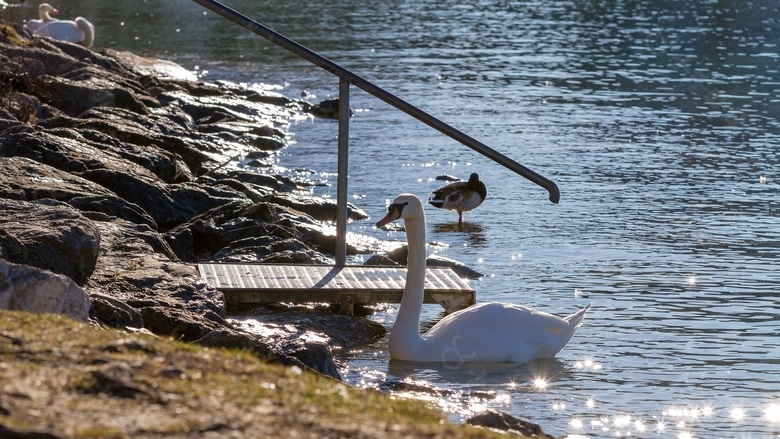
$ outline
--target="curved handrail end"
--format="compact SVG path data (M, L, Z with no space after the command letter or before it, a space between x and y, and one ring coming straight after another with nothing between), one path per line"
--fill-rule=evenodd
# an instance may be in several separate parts
M552 203L557 204L559 203L560 197L560 192L558 187L554 182L550 181L548 187L547 185L547 189L549 193L549 199Z

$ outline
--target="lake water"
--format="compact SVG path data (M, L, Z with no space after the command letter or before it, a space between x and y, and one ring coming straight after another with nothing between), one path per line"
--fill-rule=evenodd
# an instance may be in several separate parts
M438 394L398 391L397 395L423 398L447 411L455 422L488 407L539 422L549 434L593 437L780 438L780 273L780 207L778 190L780 179L780 6L776 1L727 0L593 1L571 0L521 1L497 0L279 2L270 0L233 0L226 4L316 51L558 183L562 195L558 206L548 201L546 191L354 87L351 98L349 197L373 218L349 224L349 231L389 240L404 241L404 233L373 229L373 223L384 214L386 202L402 191L424 197L441 184L433 178L445 173L464 178L477 171L488 186L488 198L477 210L465 214L465 228L456 229L457 214L428 208L429 252L456 259L487 275L472 283L480 300L520 303L563 316L592 301L584 325L555 360L522 366L463 366L454 370L389 362L385 340L341 355L345 379L355 387L380 388L404 380L436 389ZM83 14L97 26L96 49L111 48L174 60L210 79L281 85L279 92L315 102L337 96L339 80L187 0L54 1L64 18ZM317 195L335 197L336 121L300 121L291 127L294 142L279 158L280 167L313 169ZM396 308L389 307L372 317L391 327ZM422 311L426 325L440 317L440 307L429 305ZM361 263L366 255L349 259Z

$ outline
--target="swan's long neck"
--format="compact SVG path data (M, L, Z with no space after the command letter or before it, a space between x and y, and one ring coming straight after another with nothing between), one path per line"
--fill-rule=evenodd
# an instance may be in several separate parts
M402 356L401 351L408 352L418 347L423 342L420 333L420 317L423 299L425 279L426 258L425 237L425 216L416 219L405 220L408 248L407 273L404 291L397 317L390 336L389 345L391 356L396 357Z

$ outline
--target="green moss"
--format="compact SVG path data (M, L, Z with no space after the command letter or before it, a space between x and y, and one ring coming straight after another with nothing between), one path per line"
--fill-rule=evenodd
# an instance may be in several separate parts
M20 36L14 27L10 25L0 23L0 34L4 35L12 44L19 46L29 46L31 43L31 41Z
M89 427L76 431L72 434L74 439L128 439L127 435L115 428L109 427Z

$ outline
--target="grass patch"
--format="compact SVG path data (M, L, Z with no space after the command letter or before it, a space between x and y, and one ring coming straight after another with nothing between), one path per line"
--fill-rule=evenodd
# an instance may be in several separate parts
M24 431L46 431L74 438L198 437L202 434L244 434L248 437L344 437L348 438L417 437L506 437L487 430L451 425L443 414L419 401L394 399L374 391L355 389L335 380L297 368L264 363L247 352L202 347L142 334L134 334L82 324L60 316L0 311L0 425Z

